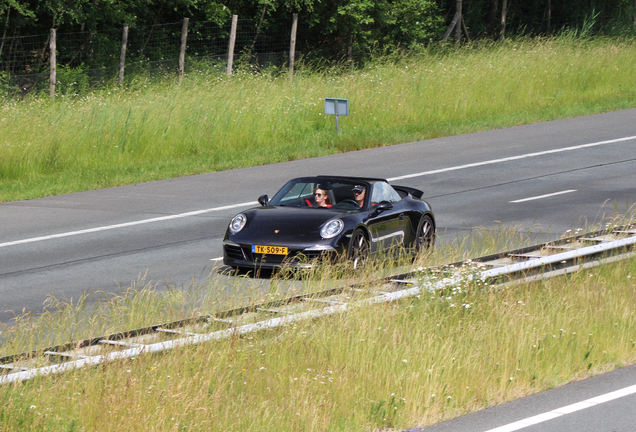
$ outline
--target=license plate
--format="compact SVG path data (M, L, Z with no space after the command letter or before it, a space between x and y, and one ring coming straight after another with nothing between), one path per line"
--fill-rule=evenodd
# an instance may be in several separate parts
M253 245L252 248L252 253L262 254L279 255L288 255L288 247L275 246Z

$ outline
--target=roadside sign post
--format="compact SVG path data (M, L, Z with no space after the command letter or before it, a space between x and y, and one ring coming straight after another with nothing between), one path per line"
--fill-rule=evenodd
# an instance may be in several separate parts
M339 116L349 116L349 110L348 99L330 98L324 98L324 109L325 115L335 115L336 119L336 124L337 134L339 134Z

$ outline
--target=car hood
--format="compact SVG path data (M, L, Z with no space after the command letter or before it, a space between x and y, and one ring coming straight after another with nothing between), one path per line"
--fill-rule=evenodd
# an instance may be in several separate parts
M322 225L329 220L342 215L347 212L340 210L332 210L328 208L304 208L271 206L257 207L244 212L248 220L245 229L241 232L264 235L275 234L282 236L301 236L318 233Z

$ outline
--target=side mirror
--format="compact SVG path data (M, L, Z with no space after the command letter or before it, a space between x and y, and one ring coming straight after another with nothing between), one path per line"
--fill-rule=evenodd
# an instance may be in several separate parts
M263 206L267 205L269 199L268 195L265 194L260 196L257 201Z
M382 212L388 210L393 209L393 206L394 207L392 203L388 201L381 201L374 207L372 208L374 209L373 216L376 216Z

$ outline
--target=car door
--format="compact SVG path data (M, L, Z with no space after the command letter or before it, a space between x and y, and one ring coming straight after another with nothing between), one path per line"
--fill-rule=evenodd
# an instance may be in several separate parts
M370 234L370 247L372 254L389 248L393 246L403 245L408 221L404 211L400 202L401 198L388 183L378 182L372 185L372 188L369 205L370 217L367 224Z

